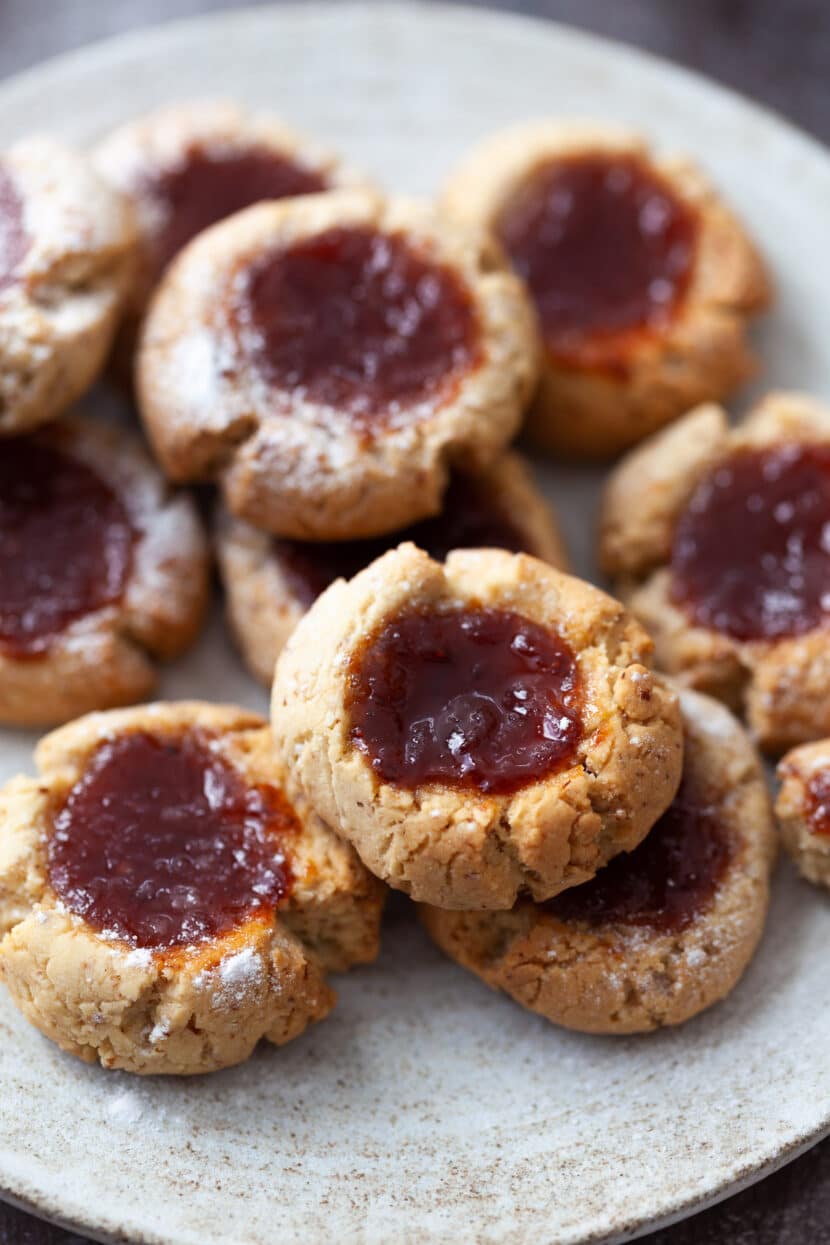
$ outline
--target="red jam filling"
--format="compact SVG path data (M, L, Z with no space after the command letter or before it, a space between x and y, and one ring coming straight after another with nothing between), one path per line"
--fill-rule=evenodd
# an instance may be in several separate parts
M179 164L161 171L146 182L144 190L162 209L164 223L155 240L156 263L159 273L182 247L200 232L230 215L262 201L320 192L328 189L328 182L321 174L291 159L262 148L253 147L242 152L229 149L210 150L195 145Z
M452 479L446 494L441 514L418 523L404 530L380 538L342 542L274 541L274 550L293 593L307 608L337 577L350 578L389 549L410 540L436 560L444 560L453 548L501 547L512 552L527 551L527 540L489 490L473 477L457 474Z
M645 926L662 933L680 932L709 907L734 854L734 842L721 823L721 809L707 800L696 784L684 778L677 796L643 842L633 852L619 854L589 882L566 890L544 905L545 910L563 921L581 921L593 925Z
M23 208L21 200L13 181L8 172L0 164L0 292L16 280L18 269L28 249L28 241L23 224Z
M407 613L387 622L352 666L349 702L352 741L367 757L381 780L411 789L426 783L439 783L499 794L513 792L571 764L582 735L579 678L574 656L560 637L513 612L471 607L442 613Z
M305 401L347 412L357 423L370 424L425 403L432 409L450 399L462 376L478 362L479 338L477 319L469 291L450 269L415 249L401 234L385 234L367 226L335 227L269 256L253 265L241 282L235 311L243 345L268 383L295 401Z
M810 831L814 834L821 836L830 836L830 770L817 770L809 779L807 785L807 812Z
M558 159L535 170L506 206L498 225L499 235L516 271L527 282L536 306L546 344L553 358L573 367L622 367L637 337L664 329L676 313L689 287L699 228L696 215L643 160L629 154L597 154Z
M47 651L55 637L75 620L120 600L131 571L135 533L121 501L99 476L82 462L30 437L3 440L0 455L0 648L18 659L36 657Z
M699 483L676 526L671 559L671 596L695 624L744 640L770 640L803 634L826 624L830 609L830 447L793 444L740 452L722 462Z
M297 828L294 812L276 788L248 785L238 771L212 749L208 737L194 731L172 739L135 732L102 744L55 816L47 850L51 885L65 905L96 929L140 947L156 949L199 943L227 932L249 918L272 911L288 893L292 879L284 852L284 836Z

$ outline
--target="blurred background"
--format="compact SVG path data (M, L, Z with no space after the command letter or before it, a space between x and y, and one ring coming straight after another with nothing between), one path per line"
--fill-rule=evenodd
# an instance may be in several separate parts
M830 142L830 3L826 0L508 0L484 6L472 1L472 6L501 8L563 21L659 53L704 73L771 106L825 140ZM134 28L217 10L256 6L248 0L0 0L0 75L5 76L57 53ZM365 0L370 4L386 0Z

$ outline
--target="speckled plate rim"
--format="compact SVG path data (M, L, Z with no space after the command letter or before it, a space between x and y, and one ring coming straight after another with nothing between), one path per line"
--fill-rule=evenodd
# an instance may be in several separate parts
M625 65L634 74L640 67L653 77L662 76L664 85L739 110L814 165L821 165L830 185L830 159L821 145L764 108L704 78L635 49L551 23L516 15L432 4L336 4L300 3L280 6L272 12L265 7L237 10L168 23L148 30L138 30L56 58L0 84L0 117L6 112L15 93L38 88L48 92L56 72L93 72L111 68L121 55L142 46L149 53L168 39L184 32L195 33L207 26L233 28L251 20L291 20L347 17L359 23L411 21L415 9L424 22L466 24L471 32L478 26L526 34L532 40L547 39L557 43L560 55L570 46ZM628 1240L659 1227L666 1226L744 1189L798 1157L830 1132L830 1103L818 1111L811 1127L787 1139L757 1162L737 1165L703 1193L644 1209L643 1215L608 1225L608 1230L578 1238L585 1241L610 1243ZM67 1213L69 1204L52 1190L29 1179L0 1152L0 1192L7 1201L71 1231L80 1232L105 1242L127 1241L149 1245L167 1245L171 1239L101 1215L95 1208L84 1209L83 1217ZM434 1239L426 1233L421 1240Z
M830 1120L819 1132L793 1141L792 1145L783 1149L765 1164L729 1179L721 1186L700 1198L690 1200L663 1215L608 1235L584 1237L584 1245L623 1245L642 1236L677 1224L705 1210L713 1207L760 1182L799 1158L830 1135ZM44 1220L65 1231L78 1234L105 1245L171 1245L170 1237L144 1233L138 1236L126 1225L119 1225L103 1220L94 1222L66 1217L45 1193L33 1189L30 1193L21 1182L10 1188L0 1181L0 1199L20 1210Z

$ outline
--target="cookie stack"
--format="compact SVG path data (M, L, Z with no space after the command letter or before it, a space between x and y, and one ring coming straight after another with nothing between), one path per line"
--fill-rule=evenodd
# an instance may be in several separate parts
M554 1023L590 1032L635 1033L682 1022L724 996L740 977L762 934L776 840L755 744L729 711L745 712L753 739L772 752L830 733L822 680L830 611L830 415L809 400L779 394L732 432L716 406L753 369L747 326L771 299L766 269L743 228L694 165L657 158L639 136L608 126L536 123L490 138L461 164L434 206L386 195L334 156L276 122L222 103L168 109L120 129L87 157L43 141L18 144L0 162L0 436L0 719L13 725L64 724L37 746L38 779L16 778L0 796L0 976L36 1027L80 1058L143 1073L200 1073L244 1060L262 1037L281 1044L329 1013L335 998L326 975L375 958L386 888L408 894L433 940L458 963ZM271 720L208 700L135 706L153 688L157 667L193 643L208 603L208 543L186 484L214 488L214 542L231 626L250 671L271 689ZM570 575L555 519L512 441L522 426L545 452L600 460L656 433L612 473L604 500L600 555L617 597ZM830 877L827 746L785 759L781 811L787 840L813 878ZM112 383L131 387L145 437L66 410L105 368Z
M349 840L371 872L418 901L426 928L444 951L488 982L558 1024L593 1032L629 1033L681 1022L727 993L743 972L763 928L775 842L761 765L744 731L723 707L693 692L678 695L649 667L652 642L622 605L591 586L524 556L488 550L452 552L442 565L411 545L403 545L353 578L330 587L298 625L277 664L272 703L272 731L292 787Z

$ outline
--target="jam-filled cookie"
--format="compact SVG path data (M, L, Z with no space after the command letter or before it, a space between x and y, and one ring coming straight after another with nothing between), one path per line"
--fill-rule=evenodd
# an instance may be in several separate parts
M169 268L145 321L136 376L142 413L160 461L174 480L218 478L229 510L257 526L293 539L340 540L376 536L439 511L451 467L475 469L490 464L516 431L537 370L532 311L518 279L501 268L485 235L445 224L427 207L407 201L384 201L367 191L345 191L255 206L206 232Z
M83 417L69 417L28 435L5 439L0 446L0 722L24 726L55 724L88 711L142 700L155 686L158 660L174 658L191 644L200 626L208 598L209 549L191 499L173 493L134 435L121 428Z
M18 142L0 156L0 436L13 435L50 420L69 407L98 376L113 338L128 281L135 244L135 230L131 211L120 195L99 177L86 157L49 138L32 138Z
M618 856L590 881L568 890L543 905L522 899L509 913L453 912L423 907L422 918L435 941L450 956L490 985L556 1024L585 1032L619 1034L643 1032L681 1023L726 996L740 979L761 937L768 905L770 872L775 856L775 837L763 771L749 739L728 710L709 698L684 690L681 701L686 740L682 783L675 799L638 848Z
M217 525L217 553L225 589L230 623L246 661L255 676L270 686L277 657L295 626L317 597L337 578L350 578L380 555L402 541L410 541L440 561L454 548L493 547L529 553L564 570L567 560L553 512L537 488L528 466L517 453L505 453L493 466L478 473L455 472L444 496L441 514L386 537L350 542L305 542L276 538L223 511Z
M800 746L787 753L779 763L777 772L781 785L775 808L783 843L802 875L810 881L830 889L830 739L823 739L817 742Z
M387 553L350 581L338 581L324 592L294 630L277 663L272 702L275 741L296 786L323 817L335 823L374 874L419 900L450 908L509 908L521 891L541 900L588 879L617 852L634 848L669 803L681 778L682 738L677 698L645 665L652 647L647 636L620 604L598 590L529 556L492 550L453 550L442 565L409 543Z
M798 394L769 395L741 425L730 430L724 412L714 405L697 409L628 457L611 477L604 502L600 555L605 568L618 582L621 595L654 638L657 664L687 684L712 694L746 713L749 725L764 749L774 752L830 733L830 542L830 410Z
M209 226L257 202L320 192L355 183L357 179L332 155L272 117L249 113L226 101L203 101L163 108L119 128L100 143L93 157L99 172L131 201L135 209L139 239L121 345L125 363L129 360L139 320L164 268L185 244Z
M43 738L36 752L39 777L12 779L0 795L0 976L27 1019L65 1050L87 1061L140 1073L194 1074L211 1071L246 1060L261 1037L282 1045L329 1012L335 1000L324 974L375 958L383 890L345 845L312 813L283 794L269 731L260 716L235 708L185 701L89 715Z
M769 303L770 287L764 266L747 234L700 171L688 161L654 157L642 136L616 127L552 121L520 125L487 139L472 152L450 180L443 202L455 218L491 228L533 296L544 346L541 384L529 416L529 431L539 445L553 452L595 458L617 453L703 400L723 398L754 369L745 334L749 320Z

